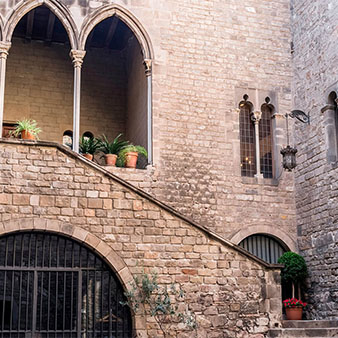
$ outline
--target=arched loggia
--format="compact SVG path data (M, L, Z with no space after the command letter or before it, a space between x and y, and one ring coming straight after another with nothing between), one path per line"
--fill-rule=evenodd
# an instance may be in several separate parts
M104 6L87 17L81 29L79 40L79 48L87 53L82 66L81 93L81 115L78 111L80 135L86 129L92 128L94 135L105 133L111 139L123 132L124 137L133 143L144 146L148 151L148 162L152 163L152 64L153 52L149 37L137 19L130 13L118 5L112 5Z
M18 8L16 14L12 15L7 26L7 39L11 39L11 47L7 62L4 115L4 122L8 124L24 119L35 119L42 130L40 138L45 140L62 142L64 130L72 129L72 114L73 100L72 95L73 73L69 52L75 42L72 35L68 36L69 24L67 29L63 22L59 19L60 13L54 7L54 11L50 8L51 1L41 5L41 0L38 7L36 2L29 2L24 6ZM20 19L20 13L25 15Z

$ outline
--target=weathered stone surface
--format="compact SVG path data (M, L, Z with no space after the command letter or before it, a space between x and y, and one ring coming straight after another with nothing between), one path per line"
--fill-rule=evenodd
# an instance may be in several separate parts
M307 263L310 275L308 282L308 317L312 319L338 319L338 313L338 238L337 234L338 224L338 189L337 178L338 170L336 153L334 161L328 155L330 146L338 139L332 139L330 143L326 133L328 111L320 110L330 102L328 97L331 91L338 91L336 66L337 48L336 40L338 12L337 3L329 0L298 1L292 0L292 17L294 50L293 57L295 74L293 88L294 106L310 114L310 126L295 122L295 142L298 149L298 162L296 173L296 184L297 230L299 238L299 248Z
M36 168L42 168L45 164L44 156L48 154L57 165L52 167L52 174L40 172L39 179L31 178L26 180L30 190L26 191L25 186L18 186L17 192L10 194L4 202L14 200L29 205L34 199L34 207L27 214L15 209L11 205L3 204L0 210L0 225L4 228L3 232L36 229L56 232L84 242L106 258L124 281L131 281L131 274L140 274L142 265L147 272L157 271L161 285L180 283L186 294L186 303L191 311L196 313L206 335L240 337L247 331L246 337L254 337L258 333L262 334L280 318L281 308L280 293L271 292L270 298L263 293L261 289L280 290L273 277L277 270L266 267L211 234L207 234L203 228L186 221L166 207L124 182L120 182L82 160L70 157L51 146L36 145L32 146L18 143L0 143L0 162L4 161L2 155L5 151L11 159L26 148L34 149L35 160L24 157L18 161L25 171L36 159L39 164ZM106 211L103 204L91 204L90 201L102 201L99 197L86 197L87 186L72 186L74 174L80 167L84 176L93 178L97 183L109 186L107 199L114 200L118 209L110 210L117 212L110 215L96 211ZM151 338L154 331L154 324L152 318L145 318L145 328ZM65 173L58 173L64 162L69 170L68 180L64 181ZM72 204L68 196L83 196L80 204ZM12 168L13 186L22 173ZM68 209L66 213L49 212L54 209ZM184 333L178 325L174 334L179 336ZM244 327L234 325L239 319L245 322ZM59 187L51 183L65 182L65 186ZM183 243L184 238L191 238L191 244ZM139 220L139 212L145 212L145 217ZM0 190L5 185L0 184ZM66 208L60 205L68 204Z

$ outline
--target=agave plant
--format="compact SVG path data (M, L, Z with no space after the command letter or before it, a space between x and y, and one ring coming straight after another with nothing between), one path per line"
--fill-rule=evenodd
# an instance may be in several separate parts
M36 138L38 138L38 134L42 131L41 130L37 125L37 121L28 119L24 119L16 122L17 126L16 127L12 133L13 136L17 137L25 132L27 132L34 136Z
M128 168L135 168L137 163L138 157L139 154L147 158L148 154L146 149L143 147L139 145L134 145L130 144L120 150L118 157L118 167L120 163L122 163Z
M81 154L90 154L94 155L96 153L100 146L100 142L97 138L93 138L83 137L82 135L79 146Z
M102 135L99 139L100 145L99 150L103 152L105 154L113 154L118 155L121 150L127 146L128 146L129 142L119 139L121 138L123 134L121 132L117 137L116 136L112 142L111 142L107 139L106 135Z
M146 149L143 147L139 145L134 145L130 144L128 145L122 149L121 150L119 153L119 157L120 157L125 160L127 153L134 152L135 152L147 158L148 154Z

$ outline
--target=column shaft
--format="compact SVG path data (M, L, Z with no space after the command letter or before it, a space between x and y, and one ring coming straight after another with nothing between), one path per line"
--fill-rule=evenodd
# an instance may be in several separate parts
M254 122L255 128L255 138L256 158L256 173L255 177L259 178L263 178L263 175L261 174L260 159L260 151L259 132L259 123L262 114L261 111L254 111L251 117Z
M152 148L152 61L149 59L144 60L144 61L146 77L147 77L147 143L148 159L148 163L151 164L153 159Z
M0 139L2 136L3 125L4 107L4 102L5 88L6 68L6 64L7 60L8 52L11 46L11 43L8 43L0 42Z
M86 52L78 50L72 50L70 54L73 61L74 69L74 83L73 106L73 151L79 152L80 127L80 110L81 88L81 70L84 56Z

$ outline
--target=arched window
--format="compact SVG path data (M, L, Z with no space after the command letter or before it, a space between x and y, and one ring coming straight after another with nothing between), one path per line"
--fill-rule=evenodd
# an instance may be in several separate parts
M87 131L83 133L83 138L91 139L95 137L94 136L92 132L88 131Z
M239 107L240 111L239 115L240 139L241 175L244 176L253 177L256 173L255 150L255 133L253 121L251 119L252 105L247 99L247 95L244 95L244 101L241 101Z
M1 332L6 332L5 336L21 337L29 335L31 337L115 337L128 338L132 336L132 325L131 314L128 306L122 306L120 301L125 301L122 285L107 264L96 254L83 245L77 242L59 235L35 232L24 232L0 237L0 324Z
M262 116L261 114L261 119L259 122L259 136L260 158L261 172L264 178L273 178L273 153L272 148L273 150L272 131L272 120L273 108L267 104L263 104L261 108Z
M280 256L284 253L289 250L286 245L276 238L266 234L256 234L248 237L241 241L238 246L240 246L254 255L267 262L273 264L277 263Z
M63 133L63 145L64 145L70 148L71 149L72 149L73 141L73 132L70 130L68 130Z

